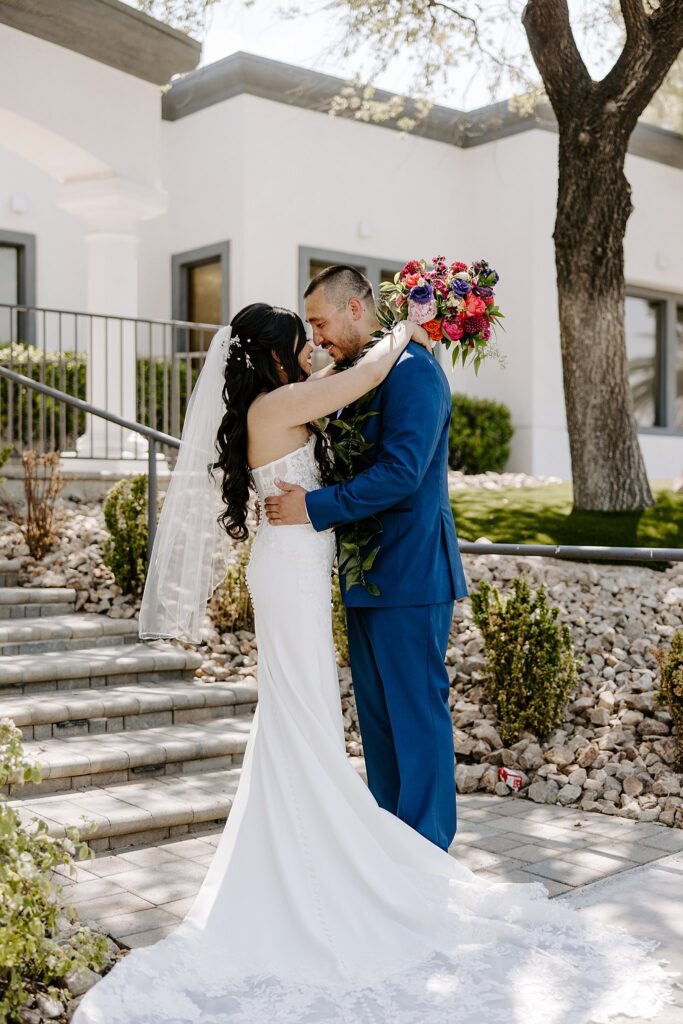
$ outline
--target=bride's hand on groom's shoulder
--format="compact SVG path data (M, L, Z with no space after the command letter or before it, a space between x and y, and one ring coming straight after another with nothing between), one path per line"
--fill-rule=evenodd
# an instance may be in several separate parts
M405 322L411 331L412 340L419 344L430 352L432 352L437 340L432 338L422 326L413 321L407 320Z

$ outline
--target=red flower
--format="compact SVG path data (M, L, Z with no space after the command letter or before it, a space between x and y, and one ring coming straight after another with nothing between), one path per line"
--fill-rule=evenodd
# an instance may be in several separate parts
M407 275L403 277L402 282L406 287L410 289L418 285L419 280L423 276L421 270L419 273L415 273Z
M464 329L466 334L471 335L476 335L483 331L486 326L488 326L488 320L483 315L474 315L466 318L464 322Z
M442 330L440 321L433 319L426 322L421 325L427 332L430 338L436 341L440 340L442 336Z
M401 275L402 280L405 280L408 276L415 275L421 276L424 269L422 263L418 260L410 260L403 268Z
M458 273L466 271L469 269L467 264L460 262L453 262L450 267L450 273L454 275Z

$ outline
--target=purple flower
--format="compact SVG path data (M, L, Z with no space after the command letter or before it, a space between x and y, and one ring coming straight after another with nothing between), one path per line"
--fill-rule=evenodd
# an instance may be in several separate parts
M493 296L493 288L476 284L472 286L472 290L473 294L482 298L487 298Z
M459 299L464 298L471 292L471 285L469 282L462 279L457 278L453 280L451 287L454 295Z
M423 286L417 285L410 290L409 296L412 301L421 304L425 304L434 299L434 292L432 286L426 282Z

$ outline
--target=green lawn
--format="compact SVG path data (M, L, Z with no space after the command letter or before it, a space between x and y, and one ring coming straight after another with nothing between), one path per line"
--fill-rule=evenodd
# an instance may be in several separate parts
M509 489L496 491L481 489L453 492L451 498L457 530L461 539L474 541L481 537L499 543L576 544L581 545L683 548L683 494L675 494L663 488L655 488L656 506L637 513L572 512L572 489L570 483L532 488Z

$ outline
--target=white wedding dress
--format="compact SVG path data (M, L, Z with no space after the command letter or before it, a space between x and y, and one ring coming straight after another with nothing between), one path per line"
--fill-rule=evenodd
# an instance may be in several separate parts
M671 978L646 947L618 931L598 929L567 905L549 899L543 886L484 881L377 804L347 758L331 626L330 575L335 549L333 532L316 533L310 525L274 528L263 519L254 541L247 577L256 613L259 701L235 802L202 886L187 916L172 933L152 946L134 949L83 997L72 1024L507 1024L582 1024L605 1021L618 1014L653 1018L670 999ZM311 437L304 447L252 473L260 496L278 493L273 481L277 476L311 489L320 485Z

